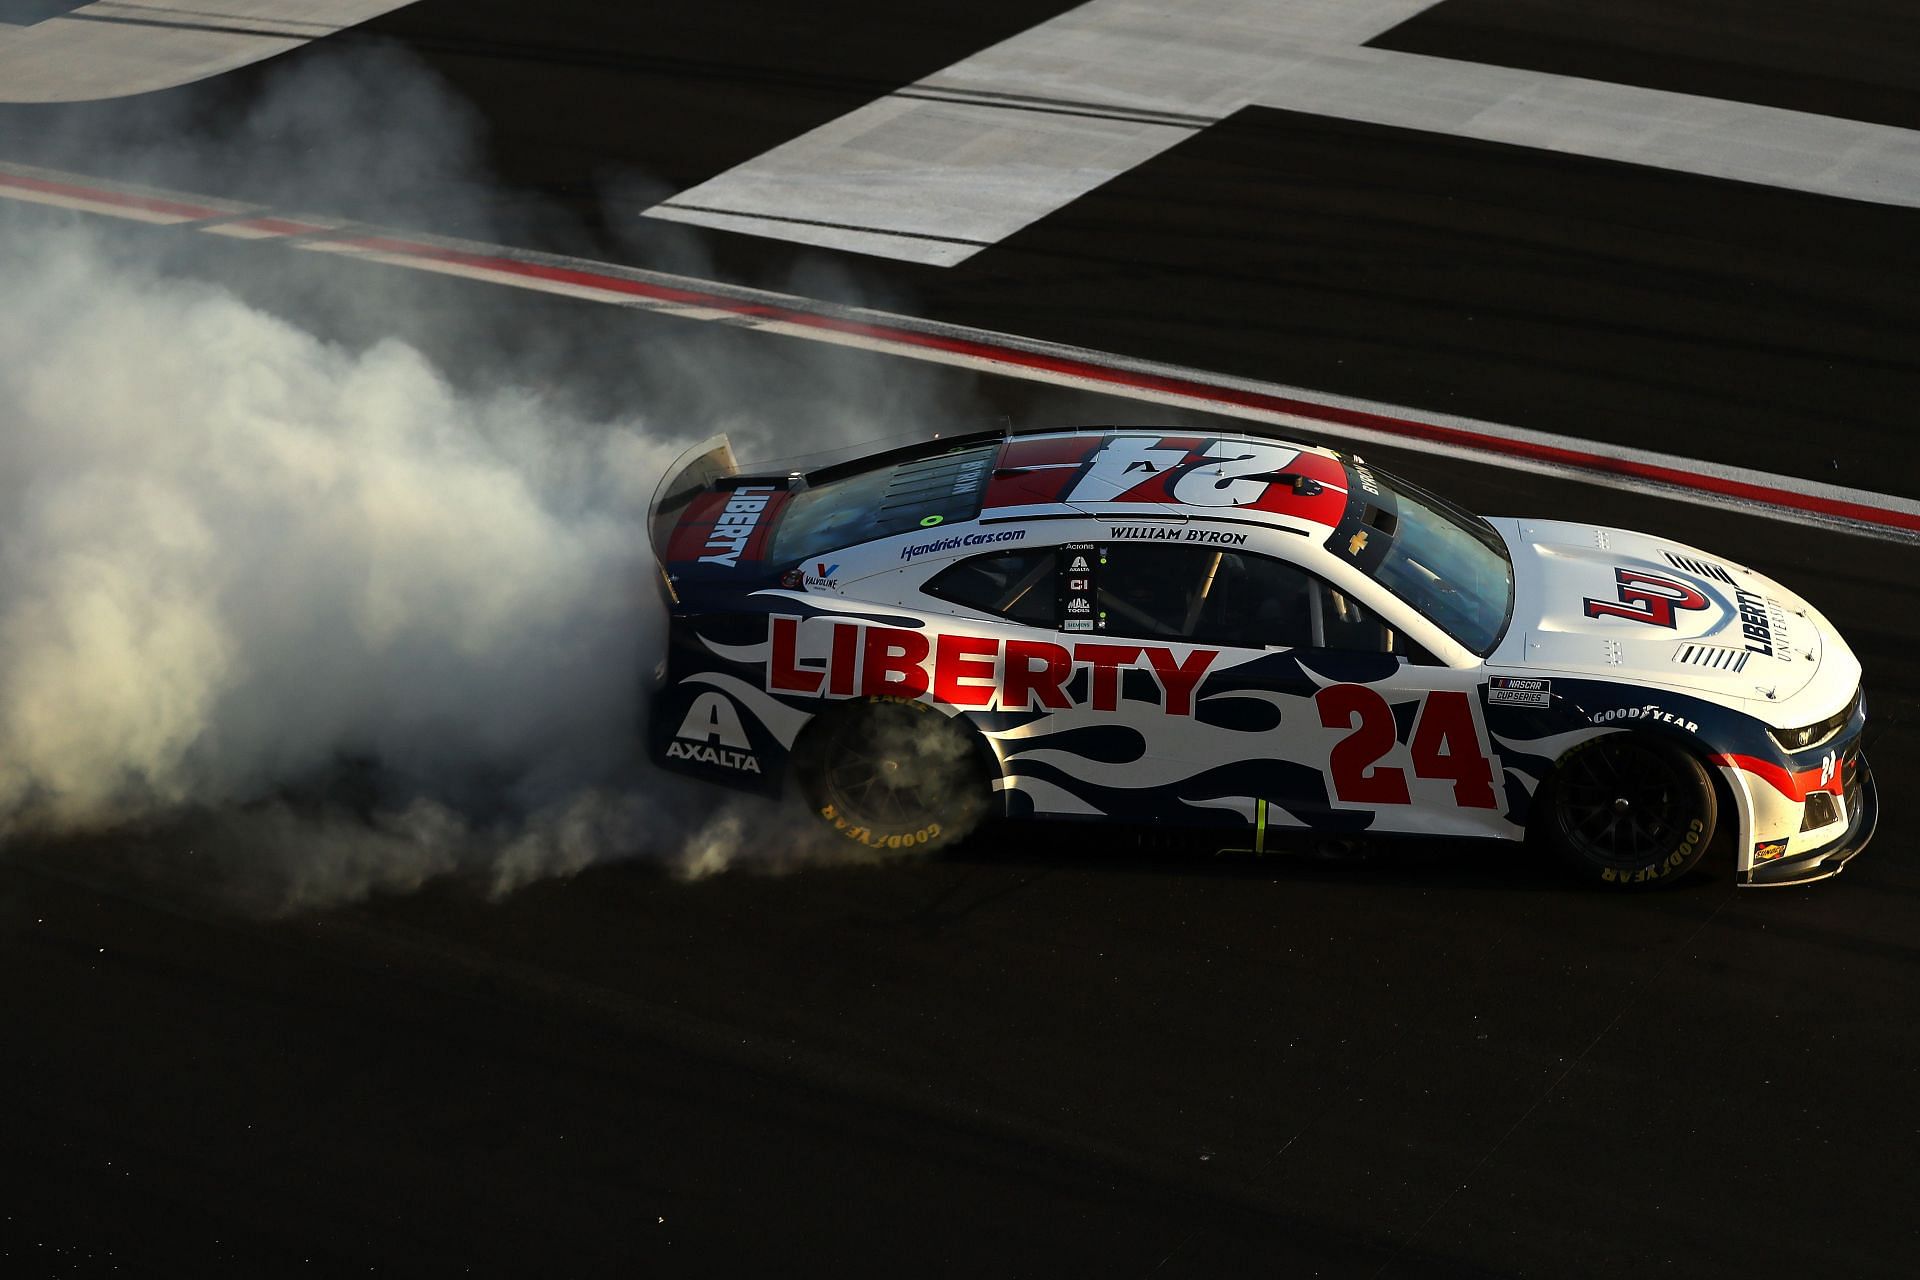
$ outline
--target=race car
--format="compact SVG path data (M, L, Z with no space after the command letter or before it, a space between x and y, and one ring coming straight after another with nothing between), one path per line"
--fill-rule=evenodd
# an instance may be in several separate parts
M794 788L833 833L875 849L933 848L956 840L985 815L1190 827L1215 847L1265 853L1315 839L1355 840L1374 833L1531 841L1595 883L1631 887L1672 882L1725 844L1739 885L1795 885L1833 876L1873 835L1879 801L1860 743L1865 719L1860 663L1820 612L1786 587L1722 556L1641 533L1548 519L1480 518L1349 453L1257 435L1083 427L936 440L805 474L741 475L724 437L692 449L663 480L650 516L671 630L649 714L650 754L664 768L767 795Z

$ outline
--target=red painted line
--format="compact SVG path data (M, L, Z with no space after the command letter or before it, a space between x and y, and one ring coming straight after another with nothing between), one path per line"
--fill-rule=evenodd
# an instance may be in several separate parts
M232 222L233 227L257 230L270 235L285 236L307 235L325 231L328 227L301 223L274 217L259 217Z
M165 214L188 220L196 220L221 216L221 210L183 204L158 198L138 196L14 175L0 176L0 185L7 185L93 203Z
M1920 533L1920 514L1570 447L1210 383L1174 375L1136 371L1076 356L1046 353L983 340L874 323L654 283L584 269L449 248L387 235L364 235L329 242L345 248L598 291L652 302L714 310L747 319L834 333L1016 369L1034 370L1095 385L1175 396L1192 401L1286 415L1398 437L1612 477L1634 479L1696 494L1705 494L1866 525ZM222 210L151 197L16 175L3 175L0 183L96 204L152 212L192 220L222 217ZM331 229L268 216L259 216L233 224L277 236L307 235Z
M1279 413L1415 439L1545 462L1575 469L1646 480L1663 485L1858 522L1920 532L1920 515L1601 454L1164 375L1130 372L1081 359L1026 351L1019 348L857 321L650 284L599 273L450 250L410 241L372 237L342 242L389 254L422 257L489 271L582 286L635 297L725 311L746 318L768 320L1072 377L1090 382Z
M1616 475L1868 523L1920 531L1920 516L1817 495L1796 493L1749 482L1401 418L1160 375L1134 373L1084 361L929 334L852 322L804 312L775 313L771 308L743 305L711 296L703 304L815 328L830 329L898 344L942 350L992 362L1042 370L1104 384L1154 391L1349 426ZM611 278L599 278L600 287L626 286L638 293L645 288Z
M1280 413L1433 442L1522 457L1574 468L1653 481L1661 484L1878 525L1920 531L1920 514L1900 512L1675 468L1347 408L1160 375L1136 373L1071 358L1057 357L971 341L850 322L804 312L782 317L796 324L836 329L898 343L945 350L995 362L1045 370L1097 382Z
M595 272L471 253L387 237L364 237L339 240L340 244L388 255L424 258L475 269L590 288L658 301L720 309L746 316L769 310L764 307L705 293L677 289ZM791 312L796 318L807 313Z

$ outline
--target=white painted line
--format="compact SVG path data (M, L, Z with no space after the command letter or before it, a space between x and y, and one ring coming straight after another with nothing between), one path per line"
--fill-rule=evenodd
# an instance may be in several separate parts
M849 227L788 217L777 219L755 213L738 214L724 208L698 208L670 202L648 211L650 217L816 246L942 266L953 266L985 248L987 241L959 241L950 237L916 232L916 225L931 225L937 220L917 217L913 208L927 196L924 189L916 187L905 192L906 201L890 205L886 183L876 175L870 197L861 215L867 220L863 226ZM808 208L806 200L793 200L791 190L760 190L752 180L743 188L725 193L726 200L764 209L783 201L790 207ZM962 200L979 199L982 189L969 186L960 170L948 170L941 176L952 183L951 197ZM874 230L881 225L892 230Z
M1602 159L1865 202L1920 207L1920 131L1677 93L1381 50L1358 49L1338 58L1305 59L1263 93L1260 105Z
M1437 0L1189 0L1175 7L1146 0L1093 0L928 77L903 92L875 101L646 210L647 216L930 265L952 266L1195 135L1194 124L1176 126L1140 118L1173 114L1204 126L1250 103L1300 41L1324 40L1342 48L1362 42L1431 6ZM1021 109L1017 103L1078 109L1081 115ZM918 94L968 95L974 102L930 101ZM990 108L979 101L989 95L1009 105Z
M110 99L175 87L254 63L414 2L407 0L103 0L24 26L0 27L0 103L53 103Z
M1275 425L1338 444L1366 442L1595 484L1903 543L1920 543L1920 501L1743 467L1584 440L1054 343L632 267L479 243L357 226L340 220L293 215L206 197L107 183L87 176L0 162L0 197L137 221L170 223L211 234L281 241L293 248L355 256L372 262L648 311L669 317L726 325Z
M644 212L649 216L901 260L948 267L1013 234L1244 107L1258 106L1548 150L1862 201L1920 208L1920 131L1735 102L1362 47L1437 0L1093 0L716 176Z

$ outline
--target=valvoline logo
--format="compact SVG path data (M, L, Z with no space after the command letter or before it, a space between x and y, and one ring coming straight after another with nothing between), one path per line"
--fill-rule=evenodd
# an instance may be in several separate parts
M839 585L835 576L839 567L837 563L816 562L811 573L805 575L805 585L809 587L821 587L837 590Z

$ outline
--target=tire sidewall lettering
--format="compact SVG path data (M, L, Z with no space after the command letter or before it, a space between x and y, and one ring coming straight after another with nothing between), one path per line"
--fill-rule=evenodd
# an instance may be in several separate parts
M1681 770L1673 776L1673 784L1704 788L1697 800L1672 815L1667 847L1654 855L1638 854L1647 861L1623 867L1608 864L1606 854L1598 850L1590 853L1578 847L1566 833L1569 820L1557 800L1553 803L1550 829L1559 850L1592 881L1614 887L1633 887L1670 879L1692 869L1702 859L1717 827L1711 816L1716 809L1710 781L1700 763L1685 746L1669 741L1666 734L1626 734L1605 731L1567 748L1556 761L1556 774L1570 761L1599 747L1618 746L1677 758L1669 766Z
M829 803L818 808L819 816L833 827L835 832L850 841L868 848L895 851L920 847L938 840L943 830L940 823L933 822L911 831L883 833L876 832L867 827L851 824Z
M1617 886L1628 886L1663 879L1673 874L1678 867L1691 865L1695 851L1705 832L1705 825L1699 817L1688 818L1687 828L1680 840L1668 853L1638 868L1619 869L1608 867L1601 868L1600 881ZM1566 754L1571 755L1580 748L1576 747Z

